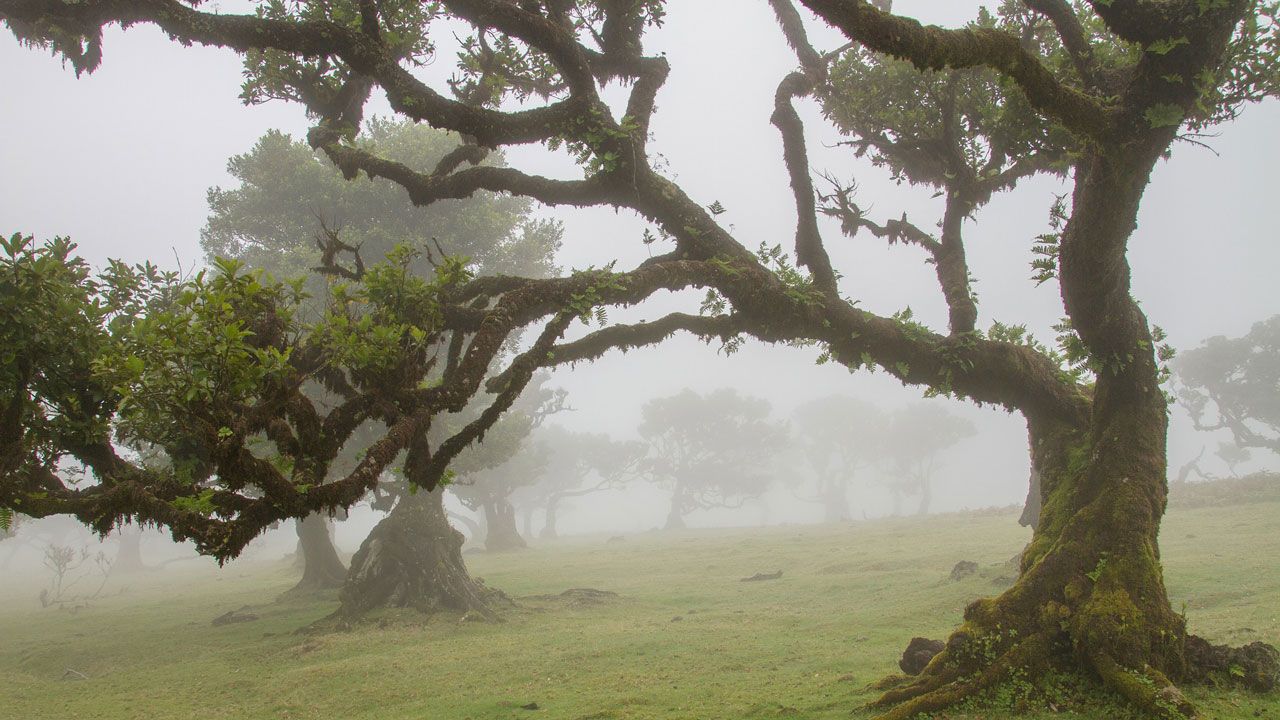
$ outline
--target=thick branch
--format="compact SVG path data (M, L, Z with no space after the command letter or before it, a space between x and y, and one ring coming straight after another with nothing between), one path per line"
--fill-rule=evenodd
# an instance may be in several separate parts
M797 72L789 75L780 83L775 96L775 107L771 120L781 133L784 147L784 159L790 178L797 210L796 255L798 263L808 268L813 276L816 287L832 296L836 294L836 277L823 243L817 223L816 194L811 178L803 124L792 103L794 98L807 95L812 91L813 85L807 75Z
M1014 80L1034 107L1078 134L1092 138L1102 138L1109 134L1112 123L1111 114L1097 99L1059 82L1040 60L1022 47L1019 38L1005 32L982 28L947 29L921 25L918 21L879 10L864 0L800 0L808 7L851 39L877 51L911 62L920 70L987 66Z

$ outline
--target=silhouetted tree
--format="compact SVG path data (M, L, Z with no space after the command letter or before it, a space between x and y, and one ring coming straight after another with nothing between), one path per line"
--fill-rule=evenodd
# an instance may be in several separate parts
M687 389L674 396L651 400L643 406L639 434L649 443L650 452L642 467L649 480L671 491L670 507L665 528L685 528L685 516L694 510L718 507L740 507L745 500L761 495L772 481L772 459L786 441L786 425L769 421L771 405L764 399L740 396L732 389L724 388L702 395Z
M834 395L816 399L800 406L793 414L796 430L795 441L800 445L815 476L816 486L812 501L823 504L825 522L843 522L851 519L848 490L859 469L875 464L883 453L887 420L883 411L870 403L850 397Z
M604 434L571 432L557 425L551 425L536 431L524 451L546 458L539 465L540 471L533 483L520 489L520 503L528 509L543 508L545 520L539 538L554 539L558 537L558 513L562 503L568 500L618 487L634 478L648 449L644 443L632 441L617 441Z
M1249 449L1260 449L1280 454L1280 314L1254 325L1248 334L1234 339L1218 336L1207 339L1199 347L1182 352L1174 364L1177 399L1190 415L1197 430L1208 432L1227 429L1232 435L1233 443L1222 444L1217 454L1235 472L1235 465L1250 459Z
M942 452L976 433L976 429L970 421L956 416L933 404L915 403L894 413L885 437L884 453L890 465L890 473L898 480L891 485L894 497L894 515L899 514L902 495L920 495L916 514L923 515L928 513L932 500L933 480L938 468L938 457Z

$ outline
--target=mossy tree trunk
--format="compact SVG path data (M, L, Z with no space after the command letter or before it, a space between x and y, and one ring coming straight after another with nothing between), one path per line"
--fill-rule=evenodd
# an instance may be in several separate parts
M289 590L287 594L303 594L343 587L348 569L343 564L331 539L328 522L323 515L314 513L294 521L298 540L297 557L301 558L302 576L297 584Z
M352 621L375 609L388 607L416 609L425 613L448 611L477 614L491 620L498 620L496 609L509 602L501 592L487 588L469 574L462 558L463 535L450 525L443 503L444 488L403 494L389 514L375 526L353 557L340 594L341 605L331 618L343 623ZM430 450L424 437L410 444L405 466L411 483L429 466Z
M1061 275L1065 304L1098 372L1089 418L1078 427L1029 417L1033 464L1039 475L1042 506L1031 543L1023 553L1020 579L999 597L977 601L966 609L963 623L921 675L908 684L888 691L876 704L891 708L882 718L902 719L952 706L961 699L1016 677L1037 677L1053 666L1091 671L1107 685L1156 718L1190 718L1195 712L1174 683L1187 677L1184 621L1170 606L1163 581L1157 537L1166 502L1166 445L1167 411L1146 319L1130 295L1124 244L1135 225L1138 200L1158 153L1150 146L1096 152L1079 167L1073 213L1062 240Z
M354 556L340 593L341 607L335 615L342 620L354 620L374 609L386 607L409 607L428 613L440 611L476 612L490 619L496 619L494 608L502 599L501 593L487 588L469 575L462 558L463 535L449 524L442 502L442 489L430 492L422 491L402 497L388 516L376 525Z

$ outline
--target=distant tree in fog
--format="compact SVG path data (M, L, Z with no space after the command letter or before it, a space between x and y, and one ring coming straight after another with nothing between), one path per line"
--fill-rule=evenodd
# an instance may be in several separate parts
M533 484L544 474L548 459L546 448L532 442L530 434L546 416L559 410L563 403L563 391L543 387L549 376L541 374L532 381L510 410L485 433L483 440L462 451L449 469L455 474L448 487L469 509L482 513L485 531L484 544L488 551L504 551L527 547L527 542L519 533L513 499L518 490Z
M873 404L847 396L832 395L816 399L802 405L793 413L795 440L802 450L814 475L814 494L804 499L823 504L825 522L843 522L851 519L848 497L848 490L859 469L875 464L882 453L886 426L886 414Z
M1221 445L1217 454L1235 473L1235 467L1250 458L1250 449L1260 449L1280 454L1280 314L1253 325L1251 331L1240 338L1210 337L1198 347L1182 352L1173 364L1176 397L1180 405L1187 410L1197 430L1208 432L1224 430L1230 432L1233 442Z
M767 400L739 395L735 390L724 388L702 395L687 389L674 396L651 400L643 406L639 433L649 444L650 452L643 466L647 479L671 491L670 507L665 528L685 528L685 516L694 510L718 507L740 507L745 500L761 495L773 480L774 456L784 447L787 437L787 425L769 420L771 406Z
M381 261L397 244L407 242L434 248L436 242L449 255L470 258L478 275L515 273L543 278L555 274L554 254L560 244L562 228L558 221L533 217L529 199L482 192L464 201L418 207L403 201L404 190L388 180L364 177L348 180L324 154L280 131L267 131L247 153L231 156L226 167L238 184L208 190L210 213L201 234L201 245L209 257L235 258L281 277L308 277L308 289L319 298L325 294L326 277L310 273L321 262L322 250L314 239L328 230L338 232L345 243L360 248L365 261ZM457 135L412 122L373 118L365 125L355 142L413 168L430 169L461 144ZM429 273L432 265L424 255L415 260L412 268L415 273ZM502 154L490 154L488 165L502 166Z
M573 432L552 424L535 432L525 451L540 452L547 459L534 483L521 488L518 502L531 511L539 507L545 510L545 521L539 536L545 539L555 539L558 535L557 521L559 508L564 501L617 487L634 478L648 447L642 442L614 440L606 434Z
M884 452L890 472L896 479L890 486L894 496L894 514L900 514L903 495L919 495L917 513L921 515L928 513L932 500L934 479L939 466L939 457L942 452L976 433L976 428L969 420L955 416L938 405L930 403L915 403L894 413L884 440Z

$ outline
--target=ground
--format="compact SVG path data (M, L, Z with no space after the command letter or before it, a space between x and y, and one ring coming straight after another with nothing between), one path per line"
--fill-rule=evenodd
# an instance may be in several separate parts
M75 613L42 609L30 589L0 584L0 719L287 718L450 719L865 718L871 713L853 710L879 694L866 685L896 670L897 657L912 635L945 638L968 601L1000 591L1006 562L1029 538L1010 510L856 524L650 533L610 542L603 536L562 539L510 554L466 556L474 575L524 601L505 623L461 622L456 615L426 619L412 611L395 612L345 633L297 634L293 631L333 611L337 599L271 602L297 580L286 564L233 564L221 572L185 570L147 576ZM1191 630L1216 642L1280 641L1280 502L1173 508L1161 533L1167 581L1175 608L1185 608ZM1214 720L1280 719L1280 697L1191 688L1189 696ZM600 603L532 597L585 587L612 590L620 597ZM950 712L950 720L1008 717L1018 700L1008 688L995 709ZM210 619L248 604L258 620L213 628ZM960 559L979 562L980 573L954 582L949 572ZM1123 718L1124 714L1100 705L1074 717ZM740 578L782 569L780 580L741 583ZM1046 711L1022 716L1047 720L1064 716ZM62 679L71 668L89 679Z

